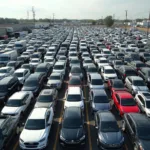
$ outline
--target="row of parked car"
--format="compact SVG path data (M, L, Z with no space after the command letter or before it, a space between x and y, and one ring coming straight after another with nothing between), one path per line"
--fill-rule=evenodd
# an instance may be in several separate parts
M84 118L84 102L83 87L86 81L89 88L89 96L91 111L95 119L95 126L97 133L97 145L102 149L121 149L124 145L124 137L121 130L127 131L135 149L148 149L149 135L149 100L150 93L148 86L150 69L147 62L143 61L142 54L149 54L148 48L138 48L135 44L139 39L133 37L139 37L139 33L133 32L130 36L127 32L122 32L122 37L119 36L120 28L115 30L99 28L75 28L63 27L63 28L44 30L38 30L34 33L28 35L27 48L16 60L8 62L7 66L0 68L1 77L0 84L0 100L4 106L1 112L1 126L4 127L1 132L4 142L13 136L14 131L18 132L20 125L20 120L29 108L31 103L35 104L31 113L27 119L19 138L19 144L21 149L41 149L46 147L49 143L48 137L50 132L58 97L58 92L63 87L63 83L67 74L69 74L68 88L65 92L66 99L64 103L64 110L61 130L60 131L60 143L63 147L78 146L85 146L86 132ZM117 122L114 116L110 111L112 107L109 96L105 91L106 87L110 90L112 100L119 114L123 119L121 129L118 127ZM14 119L14 124L9 121ZM146 133L141 129L146 129ZM0 147L4 148L5 144ZM20 62L20 65L15 65ZM11 42L15 41L14 38Z

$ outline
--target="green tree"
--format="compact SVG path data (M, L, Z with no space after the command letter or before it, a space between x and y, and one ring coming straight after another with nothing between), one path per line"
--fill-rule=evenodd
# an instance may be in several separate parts
M104 20L104 22L107 27L111 27L114 23L114 21L112 17L113 16L107 16Z

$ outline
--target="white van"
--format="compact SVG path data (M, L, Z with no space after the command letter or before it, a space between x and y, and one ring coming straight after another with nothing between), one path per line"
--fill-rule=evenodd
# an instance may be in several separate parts
M4 66L10 61L17 60L17 57L18 55L16 50L11 50L13 51L8 51L4 53L0 54L0 66Z
M17 50L18 54L20 54L26 50L26 40L23 40L15 42L15 50Z

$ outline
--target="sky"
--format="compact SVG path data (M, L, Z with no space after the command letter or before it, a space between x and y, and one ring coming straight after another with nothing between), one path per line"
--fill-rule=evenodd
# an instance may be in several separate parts
M4 0L0 5L0 17L7 18L15 18L19 19L21 18L26 19L27 17L27 11L29 11L29 19L33 18L32 17L32 6L34 6L35 11L36 15L36 19L43 18L51 18L52 20L53 13L55 14L55 18L62 19L66 18L67 19L99 19L104 18L109 15L114 15L116 19L125 19L125 10L128 10L128 17L129 19L142 18L148 18L149 13L150 9L150 0Z

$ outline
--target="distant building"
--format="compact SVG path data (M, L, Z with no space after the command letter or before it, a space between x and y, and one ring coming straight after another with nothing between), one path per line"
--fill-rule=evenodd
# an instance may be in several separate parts
M150 27L150 21L149 20L145 20L142 22L144 27Z

